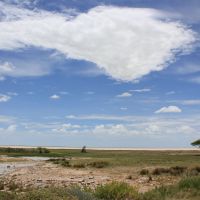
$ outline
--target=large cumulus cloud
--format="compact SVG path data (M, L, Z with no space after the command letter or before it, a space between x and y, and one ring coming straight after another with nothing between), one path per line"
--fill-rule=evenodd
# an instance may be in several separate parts
M155 9L139 8L108 7L104 6L94 8L85 13L79 13L75 17L65 13L55 13L37 9L33 11L23 8L15 7L1 3L0 8L1 12L0 17L0 50L12 50L25 48L28 46L33 46L45 49L54 49L70 58L89 61L94 63L108 75L115 79L125 81L130 81L141 78L143 76L148 74L153 71L159 71L165 68L169 63L174 61L177 54L192 50L192 44L195 40L195 33L179 22L169 21L170 15Z

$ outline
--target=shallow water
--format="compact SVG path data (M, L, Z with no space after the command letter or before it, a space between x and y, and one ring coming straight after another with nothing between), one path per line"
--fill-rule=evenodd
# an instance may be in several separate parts
M20 163L22 162L18 163L14 162L16 163L9 163L5 162L7 163L0 163L0 175L3 175L9 172L13 171L18 168L32 166L36 164L37 163Z
M18 158L28 159L34 161L45 161L50 159L50 157L36 157L32 156L34 157L28 156L22 156L24 157L20 157Z

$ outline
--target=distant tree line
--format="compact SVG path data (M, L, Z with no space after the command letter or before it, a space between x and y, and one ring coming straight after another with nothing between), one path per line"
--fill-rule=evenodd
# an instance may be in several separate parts
M4 148L0 148L0 153L35 153L39 154L37 153L41 154L46 153L50 153L50 151L46 148L41 147L33 148L18 148L6 147L2 147Z

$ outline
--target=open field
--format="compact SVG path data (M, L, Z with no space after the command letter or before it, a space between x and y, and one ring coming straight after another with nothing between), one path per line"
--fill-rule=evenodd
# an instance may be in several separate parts
M136 197L142 199L153 200L158 197L149 198L140 195L152 192L156 187L164 187L172 193L173 198L168 197L165 199L178 199L179 192L183 195L194 195L184 199L198 200L200 194L194 188L194 194L192 192L188 193L187 190L183 192L178 191L176 193L178 182L188 177L192 177L196 178L200 177L200 151L198 150L158 150L97 150L87 149L85 153L81 153L81 149L57 149L35 148L0 148L0 165L8 168L1 176L1 184L3 192L10 191L20 193L25 190L36 192L35 189L40 189L42 193L46 192L49 193L48 188L53 188L63 192L63 188L69 188L74 184L81 188L79 192L83 191L85 187L89 188L94 191L103 186L113 188L118 186L108 185L114 182L128 184L120 187L130 187L135 189L140 197ZM57 197L54 199L61 199L63 198ZM85 198L75 198L80 200ZM135 197L129 199L136 199ZM109 189L105 188L101 190Z

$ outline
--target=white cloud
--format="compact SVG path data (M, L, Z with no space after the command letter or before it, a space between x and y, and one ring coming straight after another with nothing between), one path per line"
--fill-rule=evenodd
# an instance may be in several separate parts
M95 92L91 91L87 91L86 94L91 95L95 94Z
M175 91L170 91L165 93L167 94L165 95L171 95L175 94Z
M133 95L129 92L125 92L116 96L120 98L130 97Z
M59 132L64 133L70 131L72 131L74 129L78 129L82 126L78 125L74 125L69 123L70 124L66 124L58 125L60 126L51 130L54 132Z
M190 78L189 81L195 83L200 84L200 76L195 76L197 77Z
M1 63L0 66L0 74L8 73L12 72L15 68L12 64L13 63L5 62L3 63Z
M58 92L62 95L69 95L69 92L63 91Z
M120 110L124 110L124 111L128 109L127 107L121 107Z
M12 124L6 127L0 127L0 134L5 133L5 134L8 133L13 132L14 134L15 130L16 132L17 126L16 124Z
M36 94L34 92L30 91L26 93L29 95L31 95Z
M184 100L180 102L184 105L200 105L200 99L191 99L189 100Z
M140 92L138 93L146 92L150 92L152 90L149 88L145 88L141 89L134 89L129 91L134 92Z
M0 76L0 81L3 81L7 79L3 76Z
M184 65L177 68L176 71L178 74L191 74L196 73L200 71L200 64L195 64L188 63L184 64Z
M6 93L10 96L18 96L18 93L14 92L8 92Z
M121 135L128 134L129 130L128 130L127 126L123 125L123 124L107 125L101 124L103 125L97 125L93 128L92 133L95 134L100 135L98 134L114 135Z
M161 113L179 113L183 111L178 107L176 106L169 106L167 107L163 107L156 111L155 112L156 114Z
M15 124L11 124L13 125L9 125L6 130L7 131L12 132L16 131L17 125Z
M141 116L143 117L135 116L120 116L122 121L112 122L108 123L108 122L94 123L90 124L84 123L77 124L69 123L64 123L60 121L50 122L37 122L25 121L18 119L18 122L9 122L9 125L5 125L0 126L0 134L5 134L9 131L15 133L19 130L15 128L19 127L21 133L28 133L32 132L44 135L55 134L59 133L63 134L67 134L79 136L80 135L84 136L86 135L91 137L92 135L105 136L111 135L120 136L142 136L161 137L170 138L174 135L181 138L185 134L190 137L197 137L200 130L199 119L200 121L200 115L194 115L192 116L184 117L170 116L172 117L156 116ZM127 118L128 117L133 119L124 123L123 117ZM119 119L119 116L112 116L113 119ZM110 118L110 116L107 117Z
M13 122L14 120L14 118L9 116L0 115L0 123L4 123L2 124L6 123L4 124L9 124Z
M60 96L55 94L51 96L50 97L50 98L56 100L60 99Z
M0 3L0 9L3 14L0 25L0 41L0 49L5 50L13 50L30 46L40 47L44 49L54 49L64 54L69 58L84 60L89 61L94 63L107 74L117 80L130 81L138 79L148 74L153 71L159 71L165 68L169 62L174 61L177 53L185 53L191 50L191 45L195 40L195 33L183 25L179 22L169 21L170 15L155 9L139 8L126 8L101 6L92 9L87 13L81 13L75 17L65 12L60 14L56 13L52 13L42 10L36 10L32 11L27 9Z
M12 62L8 62L6 61L4 62L0 60L0 78L1 76L4 81L6 76L14 77L33 76L41 76L45 75L50 74L53 69L52 67L51 60L41 60L43 59L42 57L39 61L34 59L33 60L29 58L30 59L23 58L25 59L14 59L14 61ZM1 21L0 23L1 25ZM1 37L0 39L1 41Z
M66 116L67 119L82 120L101 120L116 121L134 121L138 118L134 116L124 116L108 115L70 115Z
M0 94L0 102L6 102L10 100L12 98L9 96L4 94Z

